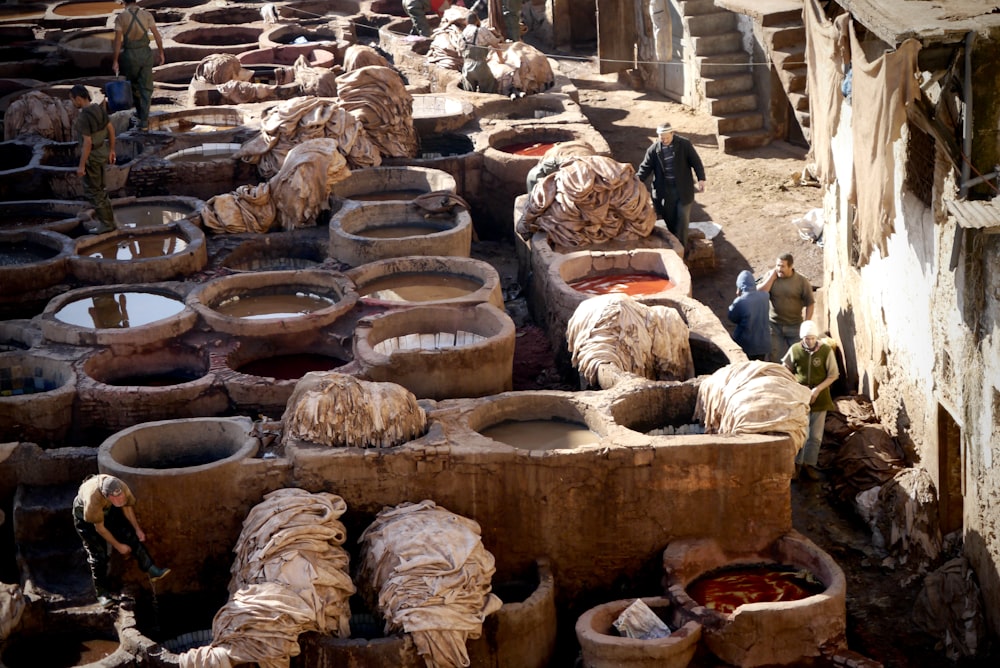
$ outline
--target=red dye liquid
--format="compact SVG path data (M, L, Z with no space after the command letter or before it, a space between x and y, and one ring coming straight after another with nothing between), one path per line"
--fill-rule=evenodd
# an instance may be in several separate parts
M500 150L507 153L528 156L541 157L550 149L554 146L554 142L539 142L529 143L516 143L503 146Z
M580 292L591 295L612 294L625 294L633 296L654 294L668 290L673 287L674 283L665 277L650 273L622 273L589 277L570 282L569 286Z
M800 600L822 592L826 587L807 572L790 566L774 565L763 565L722 570L707 574L689 585L687 590L692 599L707 608L725 614L730 613L741 605L750 603Z
M281 380L291 380L300 378L309 372L318 371L328 371L341 366L347 362L343 360L329 356L317 354L294 354L270 357L250 362L238 368L239 372L250 375L275 378Z

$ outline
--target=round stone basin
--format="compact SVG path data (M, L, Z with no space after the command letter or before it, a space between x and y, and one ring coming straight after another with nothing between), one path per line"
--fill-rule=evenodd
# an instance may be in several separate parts
M360 13L362 3L358 0L301 0L297 2L284 3L278 7L279 17L285 20L302 21L331 16L335 17L348 16Z
M176 163L198 163L224 161L234 160L236 152L241 148L242 144L232 143L207 143L184 149L165 155L164 159Z
M496 400L479 405L467 417L468 427L487 438L520 450L541 451L560 450L599 445L607 426L587 409L567 397L534 392L525 392L506 395Z
M305 44L292 44L267 47L244 52L238 55L239 61L249 68L254 65L265 65L291 67L299 56L305 56L310 66L315 67L331 68L336 65L337 56L335 52L328 49L317 48L314 42Z
M188 302L213 330L245 336L263 336L312 332L331 324L351 310L357 300L357 293L346 276L331 272L306 270L302 271L275 271L240 274L218 278L203 284L189 295Z
M666 384L659 383L629 390L615 399L610 408L612 417L616 423L636 432L651 435L704 434L704 427L693 418L697 400L698 386L692 383Z
M800 663L808 657L816 657L844 647L846 624L846 583L843 572L830 556L802 535L790 530L760 553L733 554L724 552L712 538L674 541L664 550L663 559L669 598L673 604L684 608L688 617L702 624L704 641L710 651L728 664L744 666L782 665ZM788 584L787 571L803 573L796 583ZM782 585L775 584L779 572L784 572ZM762 584L761 572L766 572L770 583ZM701 603L691 594L706 597ZM718 606L714 610L702 602Z
M25 229L21 231L0 232L0 282L6 297L40 290L59 283L67 276L69 255L72 251L72 241L65 235L50 231Z
M519 194L523 192L528 173L545 153L558 143L575 140L586 141L594 148L597 155L610 155L610 148L602 136L589 125L580 124L575 126L559 125L523 125L501 128L491 133L488 138L488 145L483 154L483 169Z
M330 218L330 257L351 266L357 266L377 260L415 255L468 257L471 249L472 231L472 220L468 211L457 207L450 212L429 218L424 210L410 202L360 202L351 200Z
M363 378L379 382L393 382L407 388L418 398L440 399L483 396L511 390L515 331L514 323L505 312L488 303L469 307L443 306L421 306L390 312L377 317L363 319L354 331L354 361L359 364Z
M645 597L640 600L668 625L672 632L665 637L652 639L630 638L619 634L612 624L637 599L624 599L603 604L589 610L580 617L576 625L576 635L581 647L585 665L591 668L616 668L623 665L638 668L686 668L693 658L702 634L702 628L697 622L684 620L677 614L677 610L665 597Z
M144 422L174 418L212 416L221 414L229 409L229 401L221 384L216 384L216 375L210 372L210 357L206 351L178 345L169 345L135 353L124 353L106 350L94 354L84 361L78 386L79 404L78 414L82 426L116 430Z
M472 120L475 116L475 111L471 103L465 100L438 94L418 94L413 96L413 125L419 136L425 136L449 132L460 129Z
M486 96L481 100L477 100L476 115L480 120L527 121L566 115L571 122L587 122L578 104L567 95L556 93L541 93L512 100L506 97Z
M120 11L123 7L120 3L113 1L107 1L93 0L95 1L67 2L56 4L52 9L52 15L60 17L93 17L95 16L105 18Z
M243 26L236 24L223 26L201 26L175 32L171 40L177 44L171 49L177 51L174 60L199 60L208 55L220 53L236 54L257 48L259 35L263 32L260 28ZM253 11L259 16L259 12Z
M488 302L499 308L503 308L503 299L499 275L494 267L488 263L470 258L451 258L419 256L380 260L350 270L347 275L354 281L361 299L364 303L376 304L389 307L419 304L478 303Z
M77 67L84 70L94 70L109 71L112 63L114 31L106 28L85 28L68 33L58 44L58 48Z
M173 134L188 133L209 137L215 133L230 132L235 130L243 125L243 115L238 109L222 107L201 107L197 109L188 109L151 115L149 122L150 130L169 132ZM189 74L185 82L185 88L190 78Z
M69 234L80 226L80 217L89 204L76 200L35 200L31 201L12 201L0 202L0 230L12 231L30 228L44 229Z
M561 292L563 286L580 295L579 301L595 295L608 294L627 294L639 300L664 296L691 296L691 279L682 259L672 250L649 250L627 251L585 251L567 254L557 259L554 269L559 273L554 287Z
M259 41L261 48L292 46L296 47L313 45L313 47L322 46L329 52L331 60L322 67L333 67L335 57L342 62L342 57L345 50L351 43L344 40L346 30L338 24L339 20L334 20L329 23L312 26L306 26L294 24L286 24L273 27L263 33ZM350 28L346 34L351 35Z
M440 191L456 194L456 183L454 177L441 170L418 167L375 167L352 171L348 178L334 184L331 193L338 198L362 201L407 201L425 193Z
M72 422L73 406L76 396L77 377L71 366L66 362L24 352L0 353L0 441L23 440L40 444L44 447L61 443L69 431Z
M146 345L179 335L189 330L196 322L196 314L185 307L182 296L167 286L139 286L113 285L76 289L55 297L50 301L42 315L41 325L43 334L47 340L76 345L109 345L113 346Z
M171 196L165 197L132 198L117 199L113 201L114 212L119 228L133 228L160 227L172 222L184 219L193 219L200 216L200 212L204 205L203 201L195 198Z
M187 220L179 219L162 226L128 228L95 237L86 237L76 243L76 256L70 259L70 266L74 275L83 282L101 284L132 283L150 283L193 274L206 267L208 259L204 232Z
M238 25L251 23L262 22L263 17L259 9L247 7L227 7L225 8L190 12L187 17L189 21L207 24Z
M299 234L292 232L278 232L266 234L243 243L233 250L222 262L222 266L235 271L273 271L311 269L316 268L326 260L328 245L324 238L304 238Z
M195 469L233 462L254 455L259 444L249 433L249 418L193 418L184 420L168 420L136 425L109 438L100 448L99 463L105 472L104 464L108 464L119 470L142 470Z

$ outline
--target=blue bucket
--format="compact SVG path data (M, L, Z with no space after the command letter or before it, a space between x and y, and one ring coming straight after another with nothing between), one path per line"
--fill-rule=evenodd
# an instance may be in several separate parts
M107 99L108 112L115 112L132 108L133 104L131 88L130 82L126 80L116 80L104 84L104 92Z

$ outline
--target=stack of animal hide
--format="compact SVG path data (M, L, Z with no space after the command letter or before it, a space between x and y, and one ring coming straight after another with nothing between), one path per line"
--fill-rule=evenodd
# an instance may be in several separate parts
M392 157L414 157L417 153L419 142L413 123L413 99L399 74L391 68L372 66L350 71L337 78L337 87L342 107L358 120L382 155Z

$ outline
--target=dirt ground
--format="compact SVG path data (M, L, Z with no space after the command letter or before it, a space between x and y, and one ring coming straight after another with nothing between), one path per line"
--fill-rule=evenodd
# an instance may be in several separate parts
M759 278L766 273L782 251L794 254L795 268L818 288L823 284L823 247L801 237L792 220L823 204L820 188L796 183L805 165L806 148L783 142L729 156L719 151L711 117L691 110L656 93L634 89L627 75L599 75L592 58L570 56L556 59L560 69L579 89L579 102L590 121L606 138L617 160L637 166L654 135L654 126L667 120L695 146L707 170L707 191L697 195L691 221L711 221L723 229L714 240L717 264L715 272L693 278L693 296L711 308L731 331L725 310L735 295L735 279L740 270L749 269ZM995 665L995 657L952 664L936 646L934 639L915 629L908 614L919 590L920 578L883 564L872 549L869 529L851 509L833 506L829 483L802 483L792 482L793 525L834 557L844 570L848 581L848 643L851 650L888 667L917 668L957 665L966 666ZM538 378L523 370L515 389L561 386L555 371L546 368ZM532 331L523 331L518 343L518 358L523 353L539 358L544 356ZM712 659L701 656L699 666L713 666Z

